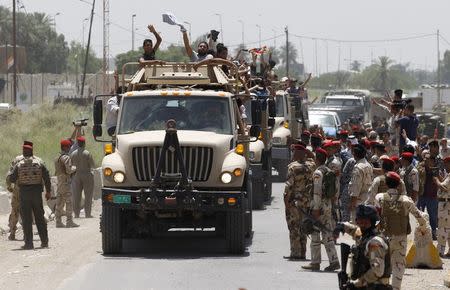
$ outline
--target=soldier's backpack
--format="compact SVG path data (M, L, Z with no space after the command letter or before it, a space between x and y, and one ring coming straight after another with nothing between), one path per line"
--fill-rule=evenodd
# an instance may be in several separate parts
M323 196L330 199L335 197L337 192L336 183L336 176L334 172L330 169L326 167L323 167L319 170L321 171L323 176L322 183L322 188Z

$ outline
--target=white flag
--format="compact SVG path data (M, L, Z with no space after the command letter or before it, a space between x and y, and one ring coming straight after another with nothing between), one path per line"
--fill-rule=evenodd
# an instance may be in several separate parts
M171 25L177 25L181 27L183 27L183 26L177 19L173 13L169 12L166 12L162 14L163 20L163 22L167 23Z

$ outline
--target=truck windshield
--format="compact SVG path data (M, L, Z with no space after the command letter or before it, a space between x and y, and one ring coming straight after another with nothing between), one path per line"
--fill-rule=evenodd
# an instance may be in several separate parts
M276 99L276 117L284 117L284 101L283 96L276 96L275 101Z
M318 125L324 127L334 127L336 126L334 117L331 115L311 114L310 112L309 117L310 121L310 125Z
M119 126L119 134L126 134L141 131L166 130L166 121L173 118L177 123L177 129L183 130L211 131L220 134L232 134L232 130L229 99L224 98L202 97L198 96L176 97L169 97L146 96L142 97L128 97L123 99L123 105L121 113L121 118Z
M341 99L331 98L327 98L325 102L325 103L329 105L340 106L360 106L362 105L359 99Z

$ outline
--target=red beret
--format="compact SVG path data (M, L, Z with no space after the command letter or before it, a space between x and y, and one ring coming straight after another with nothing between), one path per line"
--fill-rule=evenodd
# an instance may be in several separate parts
M25 141L24 140L23 145L28 145L33 146L33 142L29 141Z
M389 158L395 162L398 162L399 161L399 157L395 155L394 155Z
M61 147L62 146L69 147L71 146L71 141L67 139L62 139L60 142Z
M371 142L369 140L365 139L364 138L364 142L363 140L365 148L368 149L371 147Z
M292 144L291 147L292 150L306 150L306 149L303 145L299 144Z
M325 140L322 146L324 148L331 148L333 146L333 142L330 140Z
M409 152L405 152L401 154L401 157L407 159L412 160L413 156L413 153Z
M319 139L322 140L322 136L319 134L315 134L317 133L313 134L312 133L311 138Z
M22 148L25 149L31 149L32 151L33 147L32 145L23 145Z
M381 159L383 163L391 164L394 165L395 163L395 161L389 158L383 158Z
M379 144L377 141L369 141L370 147L371 147L375 146Z
M327 157L328 157L328 156L327 152L323 149L321 148L317 148L316 150L316 154L321 154Z
M304 131L300 134L307 136L311 136L311 135L310 131L306 130Z
M352 131L358 131L360 128L358 126L354 125L352 127Z
M77 141L81 142L85 142L86 141L84 136L79 136L81 137L77 137Z
M450 162L450 156L449 156L445 158L442 160L445 162Z
M340 130L339 133L341 135L347 135L350 133L346 130Z
M401 178L400 177L398 173L397 175L397 173L393 171L389 171L386 175L386 178L389 178L395 180L395 181L400 182Z
M333 142L332 140L332 145L335 146L340 146L341 144L342 143L338 140L334 140Z

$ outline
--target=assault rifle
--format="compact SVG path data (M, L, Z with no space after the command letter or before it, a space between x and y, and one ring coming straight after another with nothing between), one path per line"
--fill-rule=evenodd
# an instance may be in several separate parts
M307 212L303 209L299 208L300 210L305 216L301 225L300 226L304 234L309 235L316 231L320 232L321 231L333 232L332 230L328 228L319 221L313 217Z

